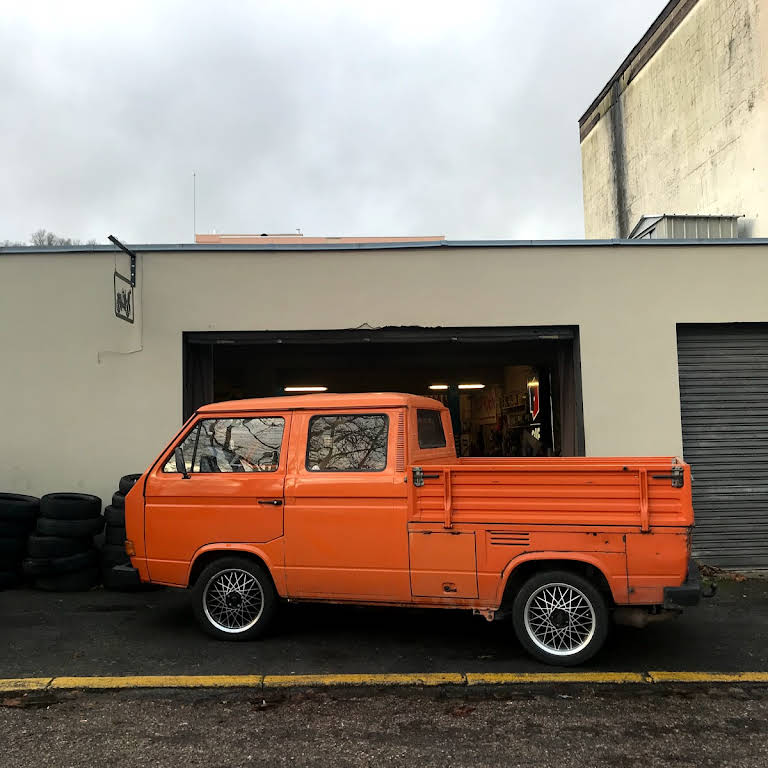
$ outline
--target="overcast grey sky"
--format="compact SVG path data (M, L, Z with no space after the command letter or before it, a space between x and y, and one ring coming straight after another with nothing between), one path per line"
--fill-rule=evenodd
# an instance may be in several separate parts
M25 239L40 226L62 235L103 241L110 232L131 243L192 241L192 171L198 179L197 232L302 232L317 235L400 235L445 234L452 239L583 237L580 157L577 120L664 5L664 0L301 0L108 2L0 0L0 87L4 114L0 124L0 239Z

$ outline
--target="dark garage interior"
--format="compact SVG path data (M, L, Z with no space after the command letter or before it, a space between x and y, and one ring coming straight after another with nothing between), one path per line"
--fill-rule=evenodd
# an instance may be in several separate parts
M321 387L330 392L398 391L434 397L450 408L459 456L560 456L584 455L584 448L577 330L570 327L550 328L394 328L293 332L204 332L184 334L184 417L191 415L198 406L211 402L288 394L286 388Z

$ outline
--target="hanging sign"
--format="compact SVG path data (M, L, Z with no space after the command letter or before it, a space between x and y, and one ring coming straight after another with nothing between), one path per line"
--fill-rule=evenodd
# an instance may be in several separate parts
M130 277L126 277L114 269L114 305L116 317L132 324L134 320L134 289L136 285L136 264L137 256L135 252L123 244L114 235L109 235L108 239L122 251L130 257Z
M114 306L115 316L129 323L134 323L134 288L130 281L115 271L114 274Z

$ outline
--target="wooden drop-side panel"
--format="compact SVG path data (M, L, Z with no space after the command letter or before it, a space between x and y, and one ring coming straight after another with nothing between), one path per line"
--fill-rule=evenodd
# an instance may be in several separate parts
M425 474L437 474L435 478L427 478L423 487L416 489L413 521L441 521L445 519L445 470L449 468L451 477L450 514L453 523L546 525L639 526L641 521L641 502L639 468L647 468L649 522L651 526L690 526L693 520L690 492L690 474L687 465L685 483L682 489L673 488L669 479L656 479L653 475L668 476L673 459L548 459L498 460L494 463L462 462L452 466L424 466Z
M478 596L476 566L475 533L469 533L426 531L422 532L412 531L409 535L410 563L411 567L411 587L413 596L453 598L473 598Z

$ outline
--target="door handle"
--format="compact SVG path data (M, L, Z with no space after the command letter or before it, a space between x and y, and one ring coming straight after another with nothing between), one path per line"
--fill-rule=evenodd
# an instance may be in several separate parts
M280 499L272 499L270 500L258 500L258 504L266 505L281 506L284 502Z

